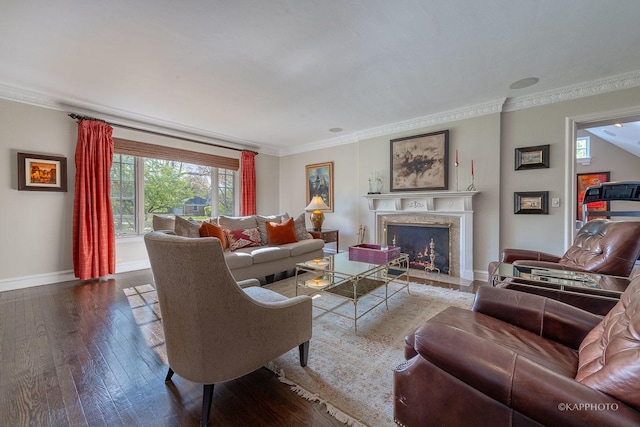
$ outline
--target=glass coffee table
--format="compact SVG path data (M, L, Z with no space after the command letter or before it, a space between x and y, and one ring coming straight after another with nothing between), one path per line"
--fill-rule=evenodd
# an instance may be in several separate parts
M300 292L313 295L315 308L353 320L355 332L357 335L357 320L383 303L388 307L388 299L405 288L409 294L408 254L402 254L382 264L376 264L349 259L349 252L343 252L296 264L295 278L296 286L296 296ZM316 300L323 295L334 296L353 302L353 317L339 306L324 306ZM401 286L390 291L389 283L403 276L407 279L401 282ZM366 295L367 299L364 309L358 312L358 304ZM300 273L311 273L311 277L299 277ZM384 295L376 291L383 286L385 287Z
M490 276L490 282L492 286L512 283L524 287L543 290L551 290L569 295L578 295L582 297L604 299L615 303L630 283L630 278L577 271L552 269L540 267L521 265L514 265L500 262Z

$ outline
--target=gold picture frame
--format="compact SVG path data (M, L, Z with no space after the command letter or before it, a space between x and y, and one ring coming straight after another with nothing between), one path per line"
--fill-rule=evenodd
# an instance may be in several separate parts
M317 195L321 197L326 205L331 209L327 212L334 212L333 191L334 187L333 172L333 162L326 162L324 163L311 164L306 166L306 201L305 206L309 204L314 196Z

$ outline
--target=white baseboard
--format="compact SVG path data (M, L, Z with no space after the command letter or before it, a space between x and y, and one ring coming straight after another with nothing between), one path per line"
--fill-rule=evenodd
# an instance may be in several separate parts
M80 282L75 276L72 270L48 273L34 275L17 277L0 280L0 292L15 290L33 287L77 280ZM150 264L148 260L134 262L122 263L116 265L116 274L121 273L146 269L150 269Z

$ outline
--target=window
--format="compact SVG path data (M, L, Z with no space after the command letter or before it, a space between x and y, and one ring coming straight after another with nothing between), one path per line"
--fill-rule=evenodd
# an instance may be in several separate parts
M124 154L115 154L111 171L111 195L116 237L121 236L141 234L152 230L152 215L170 216L179 215L189 216L197 219L203 219L222 214L235 215L235 173L231 170L183 162L141 157Z
M590 136L585 136L583 137L578 137L576 140L576 160L583 160L590 159Z

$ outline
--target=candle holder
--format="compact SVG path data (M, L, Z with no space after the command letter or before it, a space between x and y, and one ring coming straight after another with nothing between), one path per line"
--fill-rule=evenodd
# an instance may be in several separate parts
M472 174L472 178L471 183L467 188L466 191L477 191L476 187L474 185L474 177Z

